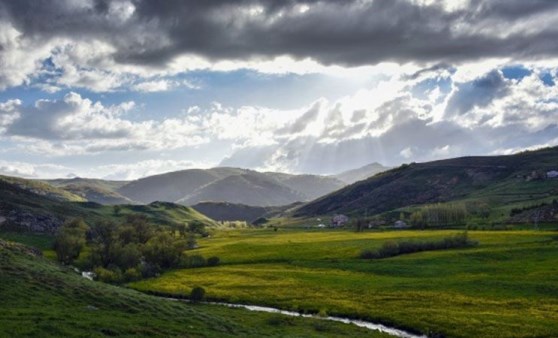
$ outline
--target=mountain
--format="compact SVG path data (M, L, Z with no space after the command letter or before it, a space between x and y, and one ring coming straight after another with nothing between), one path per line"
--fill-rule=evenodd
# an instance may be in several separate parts
M243 204L255 206L265 206L284 205L299 201L304 200L304 196L298 192L291 189L265 174L254 172L246 172L245 174L229 176L211 183L197 190L177 202L186 205L192 205L200 202L211 201L215 202L226 201L233 201L238 204Z
M382 164L376 162L369 164L359 168L350 170L334 175L332 176L347 184L352 184L358 181L360 181L373 176L377 174L391 169L390 167L383 166Z
M302 206L294 212L295 216L305 217L338 213L358 215L372 215L408 206L430 203L443 202L469 199L489 203L493 208L515 204L520 205L553 198L558 195L558 179L546 177L547 172L558 169L558 147L554 147L505 156L466 157L423 163L414 163L390 170L351 185Z
M76 177L71 179L66 179L48 180L44 182L72 193L85 199L85 200L97 203L110 205L119 204L132 204L135 202L115 191L129 182L125 181L112 181L96 179L89 179Z
M160 201L175 202L192 193L203 186L228 176L241 174L244 170L233 168L216 168L212 169L192 169L167 173L163 174L146 177L128 183L117 190L122 195L132 200L144 203L149 203L155 201Z
M222 167L209 169L191 169L147 177L130 182L117 189L118 194L131 200L143 203L149 203L153 201L167 201L190 205L205 201L224 202L246 204L255 203L254 206L264 206L289 204L299 201L308 201L343 187L344 183L335 178L315 175L297 175L269 172L263 173L246 169Z
M274 178L292 190L299 192L303 196L303 200L306 201L312 200L339 189L346 185L344 182L336 178L332 177L304 174L298 175L294 175L272 172L267 172L265 174Z

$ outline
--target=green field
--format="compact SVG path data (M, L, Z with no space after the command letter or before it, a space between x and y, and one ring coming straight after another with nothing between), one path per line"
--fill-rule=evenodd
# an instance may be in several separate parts
M354 326L315 319L306 319L207 305L192 305L143 294L136 291L84 279L70 269L59 266L49 260L33 255L22 245L0 240L0 337L104 337L109 336L214 337L336 337L340 336L361 337L388 337L387 335Z
M313 312L324 311L328 313L368 319L428 334L458 337L558 337L558 233L554 231L485 231L469 232L469 237L481 243L473 248L423 252L376 260L364 260L356 258L362 249L376 249L389 240L412 239L418 240L439 239L458 232L449 230L427 231L396 231L356 233L345 231L262 229L218 232L213 237L200 241L201 248L194 251L206 257L219 256L222 262L221 266L171 271L158 278L132 283L132 287L139 290L185 295L196 285L203 286L211 298L233 302L276 306L281 308Z

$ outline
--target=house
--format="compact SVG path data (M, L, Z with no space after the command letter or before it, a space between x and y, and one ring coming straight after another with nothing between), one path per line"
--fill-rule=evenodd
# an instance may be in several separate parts
M407 223L401 220L397 220L394 224L393 227L395 228L402 229L400 228L405 228L410 227L406 224Z
M326 227L325 224L321 223L316 226L319 228L325 228Z
M549 178L558 178L558 171L554 170L553 170L546 172L546 177Z
M331 222L332 227L341 227L346 223L349 221L349 217L345 216L347 215L339 214L337 214L333 216Z

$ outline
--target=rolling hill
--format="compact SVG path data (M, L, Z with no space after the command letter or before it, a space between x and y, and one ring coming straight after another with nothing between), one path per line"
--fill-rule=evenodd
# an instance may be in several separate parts
M341 213L355 215L373 215L404 207L423 204L471 199L484 201L494 207L500 207L506 205L518 205L551 199L558 195L558 179L545 177L547 172L558 169L558 147L554 147L505 156L466 157L423 163L414 163L396 168L356 183L304 205L294 212L294 216L305 217Z
M67 191L75 195L79 196L88 201L97 203L110 205L119 204L132 204L135 202L115 191L127 183L127 181L113 181L97 179L77 178L73 178L71 179L46 180L45 182L49 184Z
M172 203L162 202L156 202L146 205L119 205L118 210L113 207L91 202L77 202L61 198L59 194L51 192L53 187L47 184L30 180L7 178L0 179L0 229L14 229L22 231L52 233L63 223L65 219L79 217L91 224L109 219L118 222L125 220L126 216L133 213L145 215L151 223L162 225L171 225L187 223L196 220L210 226L218 226L215 222L192 208ZM33 190L27 187L33 185Z

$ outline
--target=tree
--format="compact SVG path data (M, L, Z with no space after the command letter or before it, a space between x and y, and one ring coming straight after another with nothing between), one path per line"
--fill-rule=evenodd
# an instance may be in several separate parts
M114 205L113 207L113 211L114 215L118 216L119 214L120 216L120 213L122 209L123 208L119 205Z
M187 249L191 250L194 249L198 248L197 240L196 239L195 234L191 233L188 237L187 242Z
M197 286L192 289L190 295L190 300L194 303L202 302L205 297L205 289L201 287Z
M202 236L206 234L205 225L205 224L199 221L195 220L188 224L188 231L192 233L196 233L202 235Z
M91 253L91 262L93 266L100 266L105 267L116 262L115 254L116 249L115 247L118 237L118 228L116 224L112 222L101 222L94 228L93 233Z
M86 234L89 228L83 219L73 219L63 224L59 229L54 242L54 248L58 260L64 264L71 264L80 254L82 249L86 243Z
M143 252L145 257L148 262L159 265L162 268L169 268L178 263L185 248L185 243L182 241L176 241L168 232L159 232L154 236L148 240L144 247Z

